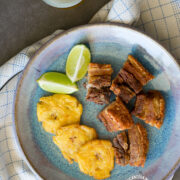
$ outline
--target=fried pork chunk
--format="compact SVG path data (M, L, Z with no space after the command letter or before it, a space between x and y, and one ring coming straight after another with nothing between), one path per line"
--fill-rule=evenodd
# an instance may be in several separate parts
M103 110L99 113L98 117L103 123L106 128L109 132L114 132L131 128L133 124L133 120L128 110L118 96L115 101L110 104Z
M110 94L110 90L109 90L111 83L111 75L113 71L111 65L109 64L104 64L90 63L88 69L88 78L87 91L86 100L91 101L98 104L105 104L109 103Z
M118 74L114 80L112 82L112 86L111 84L110 90L113 91L115 95L120 97L125 103L128 103L135 95L135 94L124 82L120 74L118 72Z
M115 147L115 151L116 163L122 166L130 165L140 167L138 166L144 167L146 160L147 153L148 151L149 143L146 130L142 125L138 123L139 124L134 124L133 127L126 132L123 132L117 135L118 136L113 139L113 146Z
M108 104L109 102L110 93L109 88L103 88L99 89L93 88L88 88L88 93L87 91L86 99L89 101L91 101L97 104Z
M117 135L118 136L114 138L113 141L113 146L115 147L115 151L116 163L122 166L127 166L125 165L129 164L129 157L130 159L129 152L129 145L127 133L124 130L123 132Z
M143 86L141 84L132 74L127 71L123 69L121 69L120 72L119 72L125 83L132 89L133 89L136 94L137 94L141 91Z
M128 55L128 59L125 63L123 67L125 70L132 74L133 74L133 75L142 85L146 85L148 82L149 81L153 79L155 77L149 73L142 65L142 64L138 62L139 61L132 56L133 55Z
M110 87L111 83L111 76L109 75L99 75L97 76L89 76L88 81L88 87L90 87L100 89L103 87Z
M144 85L148 83L148 81L152 80L154 78L138 61L131 55L129 55L127 60L124 64L123 68L120 71L116 77L113 81L110 89L114 92L115 95L120 97L125 103L127 103L137 94L141 91Z
M128 131L128 135L130 147L130 159L129 164L132 166L139 166L144 167L148 150L149 146L149 140L148 142L147 132L145 128L139 123L135 125L130 129Z
M98 76L107 75L111 75L113 71L111 65L109 64L102 64L94 63L90 63L88 69L88 75L91 76Z
M165 112L165 102L163 97L160 93L160 92L154 90L152 90L147 93L148 94L141 94L137 95L137 97L134 110L133 110L132 114L139 118L143 120L147 123L159 129L162 126Z

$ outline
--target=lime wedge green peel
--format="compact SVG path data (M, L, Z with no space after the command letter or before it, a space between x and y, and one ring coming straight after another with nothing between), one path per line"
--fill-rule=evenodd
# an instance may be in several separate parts
M88 66L91 60L91 56L90 51L85 45L77 45L73 47L72 50L71 50L66 63L66 73L69 78L72 82L75 82L83 78L85 75L88 69Z
M64 74L56 72L48 72L44 74L43 74L37 81L39 85L43 90L54 93L70 94L75 92L78 91L78 87L77 87L76 83L72 83L68 77Z

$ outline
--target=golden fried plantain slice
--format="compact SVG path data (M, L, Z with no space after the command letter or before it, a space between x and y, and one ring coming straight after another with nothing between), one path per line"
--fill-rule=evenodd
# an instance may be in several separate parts
M68 126L62 127L57 131L57 135L53 137L53 142L58 146L62 153L65 159L66 159L70 162L68 163L73 163L73 160L77 161L76 158L76 154L80 147L84 144L89 141L97 138L97 135L95 130L94 129L87 126L75 124L74 125L70 125Z
M74 97L69 95L58 94L54 94L54 95L46 97L41 97L38 103L37 104L37 113L38 121L42 122L42 127L43 125L44 130L50 133L56 134L57 129L61 128L60 127L76 123L79 124L81 115L82 115L83 108L79 101Z
M110 177L110 171L113 170L114 166L114 149L112 146L111 142L107 140L92 140L87 143L80 148L77 154L77 161L79 165L80 170L84 173L94 177L96 179L104 179Z

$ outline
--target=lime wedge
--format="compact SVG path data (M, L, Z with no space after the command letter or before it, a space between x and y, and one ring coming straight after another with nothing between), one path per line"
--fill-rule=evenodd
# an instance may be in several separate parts
M72 50L71 50L66 63L66 73L69 78L72 82L75 82L81 79L85 76L86 73L88 68L88 64L90 63L91 57L90 50L84 45L77 45L73 47Z
M78 91L78 87L77 87L76 83L72 83L68 77L64 74L56 72L48 72L44 74L43 74L37 81L39 85L43 90L54 93L70 94L77 91Z

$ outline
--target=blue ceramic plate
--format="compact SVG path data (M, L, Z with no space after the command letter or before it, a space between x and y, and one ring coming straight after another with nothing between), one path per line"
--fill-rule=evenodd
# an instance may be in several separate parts
M63 157L60 151L52 141L52 135L45 132L40 124L37 120L36 111L36 105L40 97L50 95L38 87L36 80L42 74L49 71L56 71L65 73L65 65L68 54L72 47L77 44L85 44L90 48L92 55L92 62L105 63L110 63L114 69L113 78L122 66L126 59L128 54L133 54L156 78L145 86L143 90L155 89L161 91L166 101L166 110L164 123L160 130L143 123L143 121L134 118L135 121L141 123L147 128L150 145L146 163L144 168L127 166L123 167L116 165L109 179L114 180L125 180L133 176L138 175L146 177L150 180L165 179L175 171L180 161L180 105L180 72L179 67L172 56L159 44L147 36L130 28L125 27L115 24L108 24L102 24L88 25L75 28L60 34L41 48L31 60L24 71L17 90L15 105L15 127L20 148L27 162L34 173L40 178L51 180L76 178L74 179L88 180L92 178L80 172L77 163L69 164ZM95 128L98 133L100 139L112 139L116 134L107 132L104 126L96 117L98 113L103 107L90 102L85 101L86 91L83 86L85 79L78 81L79 91L73 94L83 105L83 114L81 119L81 123ZM133 108L130 103L129 108ZM116 98L112 95L111 99Z

